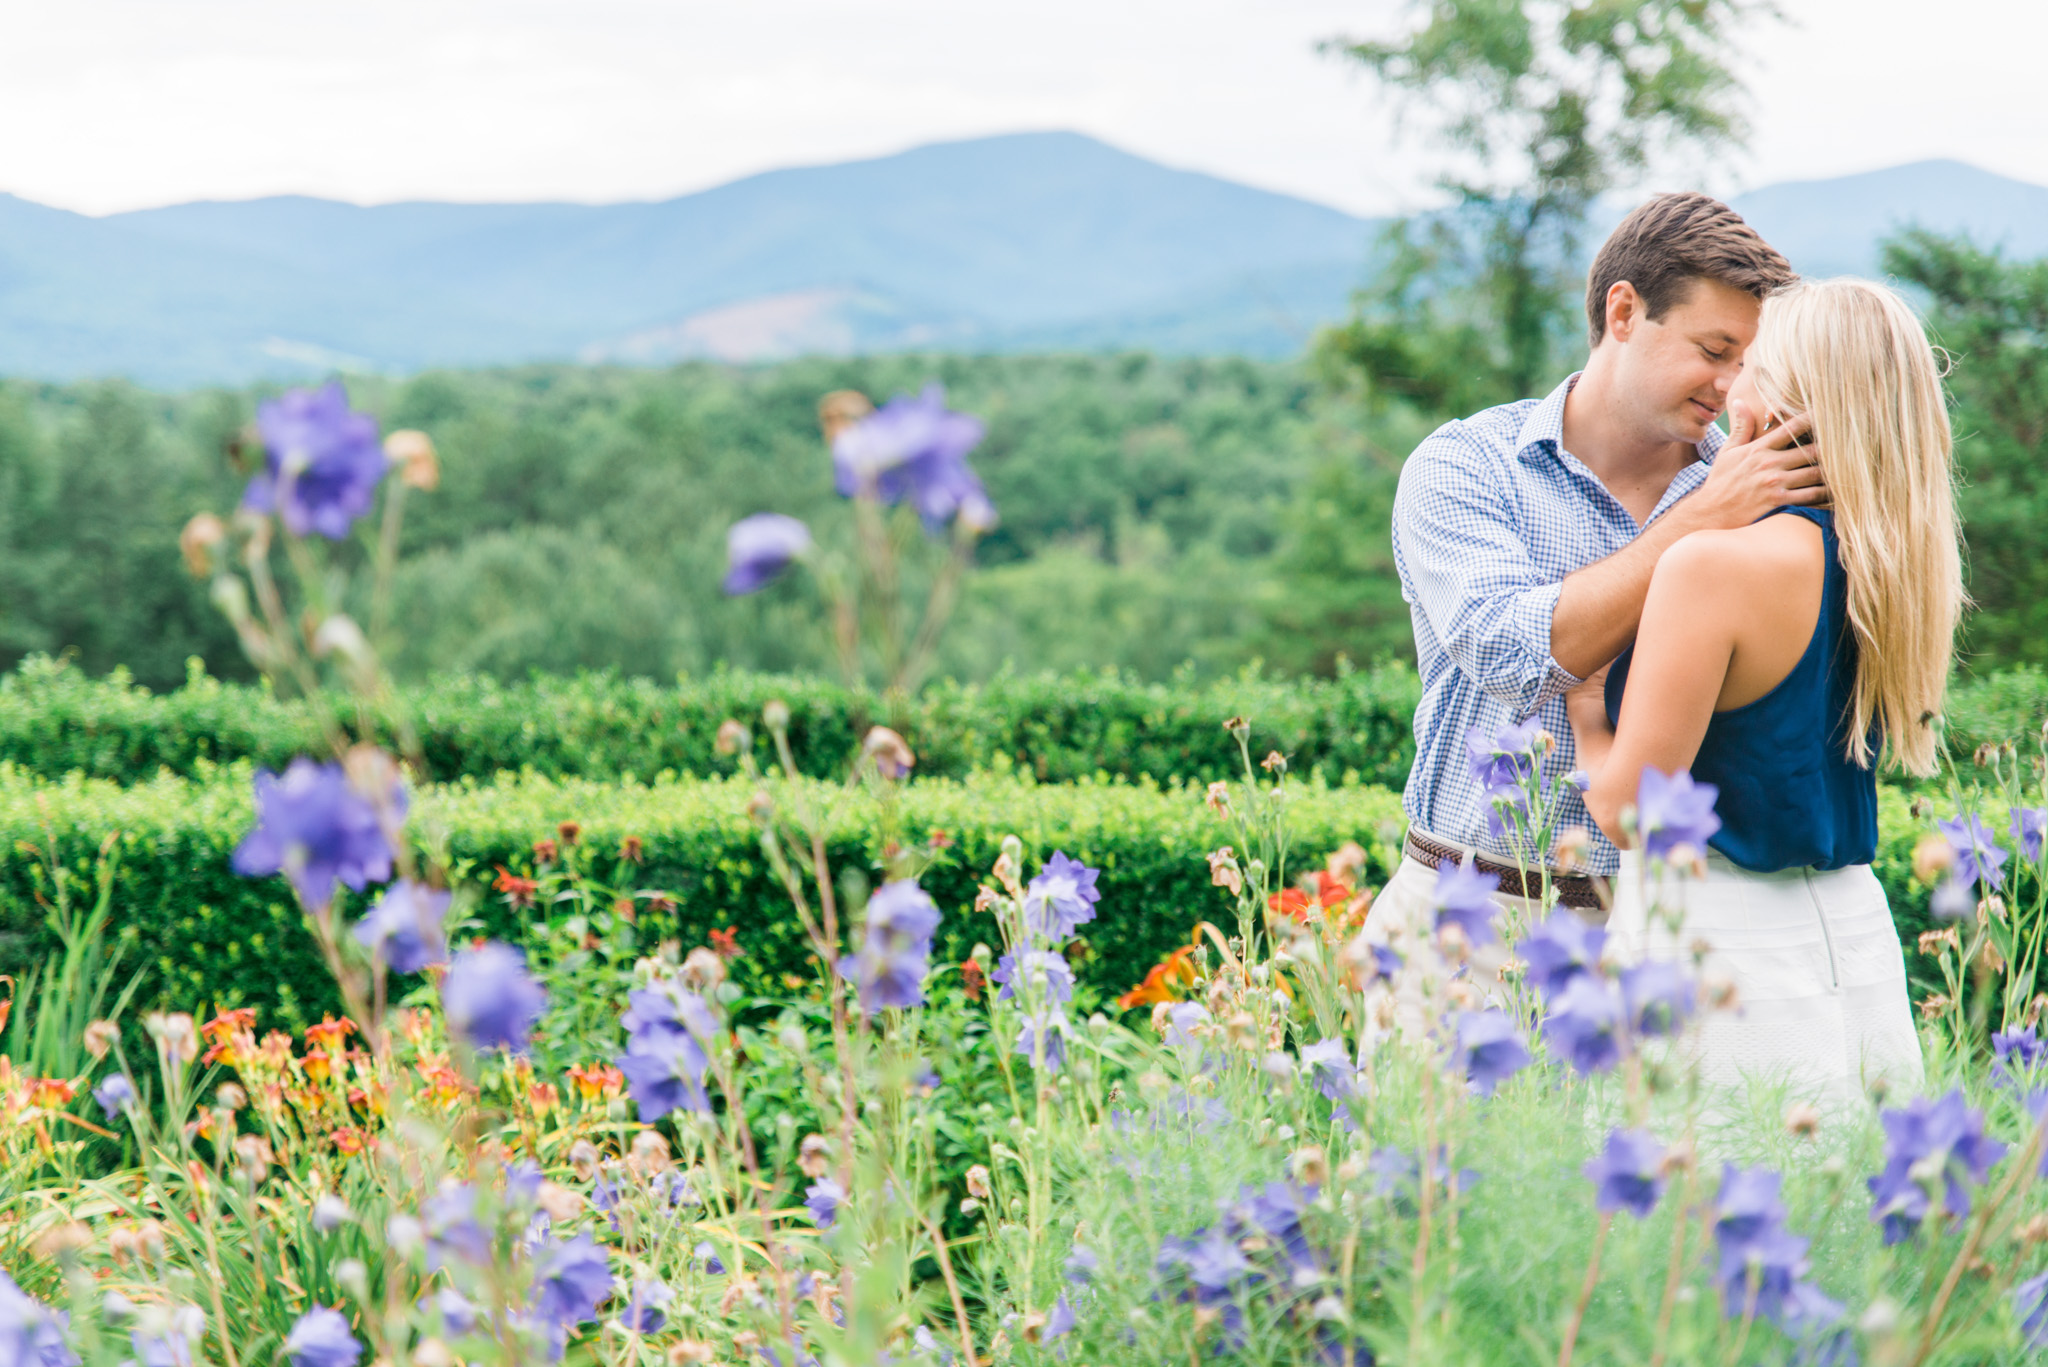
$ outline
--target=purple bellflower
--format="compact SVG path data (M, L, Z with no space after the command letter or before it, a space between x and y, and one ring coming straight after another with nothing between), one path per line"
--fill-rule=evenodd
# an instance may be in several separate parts
M1612 982L1595 974L1577 976L1549 1004L1549 1010L1542 1023L1542 1032L1551 1049L1582 1073L1604 1072L1614 1067L1621 1055L1621 1032L1624 1010L1620 992Z
M257 407L257 425L265 450L265 469L249 481L242 506L255 512L277 513L294 536L318 533L331 540L344 540L355 521L371 510L377 486L389 466L374 417L351 411L343 385L336 381L317 389L295 389Z
M1841 1308L1801 1280L1808 1266L1805 1257L1808 1241L1786 1230L1781 1174L1760 1168L1743 1170L1727 1163L1717 1198L1714 1231L1720 1257L1718 1276L1724 1314L1733 1319L1751 1313L1803 1333L1839 1319Z
M847 1194L842 1186L834 1179L828 1176L820 1179L807 1188L804 1204L810 1212L819 1228L830 1228L835 1222L839 1208L846 1200Z
M1073 1331L1077 1324L1077 1320L1064 1289L1059 1295L1043 1329L1041 1341L1048 1342L1061 1338Z
M2037 863L2041 861L2044 839L2048 834L2048 809L2014 807L2010 813L2010 830L2016 845L2025 861Z
M1459 864L1446 861L1439 865L1433 891L1436 928L1440 930L1447 924L1457 924L1472 944L1484 944L1496 938L1493 922L1501 910L1494 898L1500 883L1498 875L1480 872L1473 864Z
M728 571L722 585L725 593L736 596L756 592L781 575L791 563L808 553L813 544L811 533L803 521L783 514L762 512L739 520L728 529Z
M871 496L888 505L908 501L930 531L936 532L958 517L974 530L987 530L996 522L994 509L966 457L985 435L981 420L946 409L943 388L933 383L915 398L902 394L839 433L833 443L836 488L843 497Z
M1994 1056L1991 1069L1991 1080L1998 1086L2015 1085L2018 1080L2031 1074L2048 1052L2048 1043L2041 1040L2034 1025L2023 1025L2011 1030L1994 1032L1990 1039Z
M1096 886L1099 871L1056 851L1026 887L1022 916L1027 930L1050 945L1059 945L1072 936L1081 924L1095 919L1100 893Z
M1457 1022L1457 1045L1460 1063L1472 1091L1483 1096L1492 1096L1502 1081L1531 1063L1531 1054L1512 1021L1504 1011L1497 1009L1460 1012Z
M1015 1052L1028 1061L1035 1061L1040 1049L1039 1040L1043 1038L1043 1066L1047 1072L1057 1072L1063 1069L1068 1028L1067 1018L1057 1007L1048 1004L1024 1015Z
M1301 1063L1312 1070L1317 1090L1326 1098L1335 1101L1343 1101L1359 1092L1358 1070L1347 1044L1342 1038L1326 1038L1314 1044L1303 1047L1300 1052Z
M1676 963L1663 960L1649 960L1622 970L1620 983L1630 1026L1641 1037L1671 1036L1678 1034L1695 1009L1698 992L1693 982Z
M518 1055L527 1051L532 1029L547 1009L547 992L528 974L524 953L498 941L458 952L441 985L442 1006L450 1029L476 1050L501 1048Z
M445 963L448 957L444 924L452 895L403 878L387 887L384 894L353 929L356 939L398 973L416 973L431 964Z
M472 1186L447 1181L422 1206L428 1267L433 1270L454 1262L484 1268L491 1263L490 1236L476 1217L477 1194Z
M674 1297L674 1292L665 1282L658 1280L635 1282L627 1307L620 1320L630 1332L642 1335L659 1333L667 1323L666 1311L662 1308Z
M347 1320L335 1309L316 1306L296 1320L281 1349L295 1367L352 1367L361 1359L363 1347L350 1331Z
M1515 953L1527 964L1526 979L1546 1000L1558 993L1574 978L1595 971L1605 944L1606 930L1591 925L1570 909L1560 906L1515 947Z
M1625 1210L1640 1220L1649 1217L1665 1188L1661 1169L1666 1150L1646 1131L1615 1129L1609 1136L1603 1151L1585 1166L1586 1177L1596 1185L1596 1207L1603 1212Z
M1999 890L2004 880L2003 866L2010 855L1997 845L1990 828L1974 813L1935 822L1937 827L1949 841L1955 857L1952 880L1966 889L1980 883L1987 892Z
M859 953L841 958L838 973L856 983L861 1005L871 1017L885 1007L911 1008L922 1004L932 937L942 917L939 907L910 879L887 882L869 899L866 910L863 946Z
M1063 1272L1066 1280L1077 1285L1088 1285L1100 1272L1100 1261L1098 1255L1084 1245L1076 1244L1071 1249L1063 1264Z
M547 1324L562 1327L582 1323L596 1317L597 1307L612 1295L612 1278L606 1255L586 1233L547 1247L536 1265L532 1307Z
M702 1083L710 1059L706 1048L719 1031L715 1015L697 994L669 981L632 992L622 1022L629 1034L626 1052L614 1061L626 1079L641 1119L648 1123L674 1110L709 1111L710 1104Z
M2011 1294L2014 1304L2014 1313L2019 1320L2024 1345L2030 1349L2048 1348L2048 1272L2044 1272L2015 1286Z
M285 873L307 906L322 909L331 903L336 882L360 892L368 883L391 877L393 854L374 803L355 790L339 763L316 764L305 757L291 762L282 777L260 770L254 780L257 825L235 850L232 860L233 871L246 877ZM390 801L394 816L402 818L407 806L403 789L394 783Z
M1074 986L1074 976L1066 959L1059 953L1043 950L1027 949L1020 952L1015 950L1005 953L990 976L1000 987L996 1000L1010 1000L1017 995L1015 989L1021 984L1037 984L1044 999L1063 1004L1071 1000Z
M1183 1047L1196 1045L1199 1041L1195 1031L1196 1027L1210 1022L1212 1018L1207 1009L1196 1002L1179 1002L1170 1007L1167 1014L1167 1026L1164 1036L1164 1043L1171 1047Z
M1709 839L1722 827L1713 809L1719 791L1714 785L1696 783L1688 772L1682 769L1667 777L1653 766L1645 766L1640 782L1637 803L1637 834L1648 859L1665 860L1682 844L1703 855L1707 849Z
M92 1093L93 1098L101 1107L107 1120L114 1121L136 1101L137 1093L132 1081L124 1074L116 1072L108 1076Z
M1540 721L1532 718L1521 723L1508 725L1493 733L1481 728L1471 728L1466 737L1469 771L1477 783L1484 789L1518 788L1522 781L1534 772L1541 729Z
M4 1269L0 1269L0 1362L21 1367L74 1367L80 1360L67 1344L68 1315L49 1309L22 1291Z
M1969 1107L1958 1089L1938 1099L1915 1098L1904 1108L1883 1110L1879 1116L1887 1135L1886 1167L1867 1182L1872 1195L1872 1218L1881 1223L1886 1245L1902 1242L1917 1232L1939 1196L1947 1213L1960 1219L1971 1211L1970 1188L1984 1181L1991 1167L2005 1154L2007 1146L1984 1135L1984 1113Z

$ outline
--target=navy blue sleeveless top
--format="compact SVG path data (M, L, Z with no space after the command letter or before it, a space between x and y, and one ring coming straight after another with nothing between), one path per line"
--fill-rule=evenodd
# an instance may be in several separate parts
M1789 674L1762 698L1712 716L1691 772L1695 779L1719 787L1716 811L1723 824L1708 844L1741 868L1763 873L1803 867L1831 870L1872 862L1877 846L1876 774L1846 758L1858 650L1847 616L1847 585L1831 510L1786 506L1769 515L1801 516L1821 527L1825 549L1825 573L1820 614L1803 655ZM1605 697L1610 722L1618 718L1633 652L1632 646L1610 668Z

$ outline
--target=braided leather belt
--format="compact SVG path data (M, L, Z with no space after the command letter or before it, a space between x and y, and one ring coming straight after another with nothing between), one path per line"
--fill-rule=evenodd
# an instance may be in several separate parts
M1607 879L1581 874L1563 874L1552 871L1548 881L1563 905L1582 911L1605 911L1609 904L1609 884ZM1478 854L1471 861L1478 870L1500 877L1500 895L1535 900L1540 900L1543 886L1541 872L1532 869L1526 884L1521 869ZM1467 861L1466 851L1411 829L1406 836L1404 853L1430 868L1436 869L1446 862L1461 864Z

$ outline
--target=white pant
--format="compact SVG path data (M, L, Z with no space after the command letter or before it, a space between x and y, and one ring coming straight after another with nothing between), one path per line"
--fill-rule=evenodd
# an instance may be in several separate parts
M1739 997L1734 1011L1711 1011L1693 1039L1703 1081L1728 1088L1784 1080L1795 1093L1837 1105L1862 1101L1869 1083L1882 1076L1896 1095L1920 1088L1925 1071L1908 998L1903 956L1883 889L1867 865L1825 872L1805 868L1759 875L1710 853L1704 880L1665 875L1660 884L1647 887L1641 854L1624 851L1609 925L1610 951L1626 963L1649 957L1674 959L1690 967L1696 941L1708 946L1702 973L1732 981Z

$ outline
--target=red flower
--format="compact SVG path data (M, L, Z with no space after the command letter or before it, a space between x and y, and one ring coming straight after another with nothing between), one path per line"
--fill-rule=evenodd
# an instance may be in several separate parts
M629 835L623 839L618 856L622 861L633 864L639 864L643 858L643 842L638 835Z
M577 844L580 837L581 825L574 821L564 821L558 824L558 833L561 843L565 846L573 846Z
M538 888L537 881L513 874L502 865L497 865L498 876L494 884L494 890L505 895L513 907L522 909L532 907Z
M534 842L533 849L534 856L537 862L546 863L554 862L558 856L558 850L555 840L551 838L543 838Z
M986 985L986 976L979 962L971 958L961 961L960 968L962 986L969 1000L979 1002Z
M722 959L729 961L737 959L744 952L737 946L736 935L736 924L722 930L712 929L707 934L714 952Z

